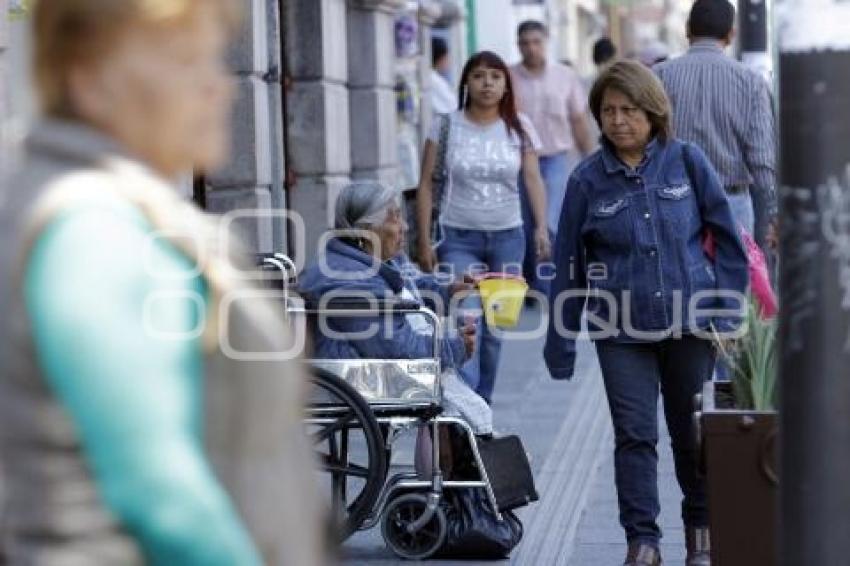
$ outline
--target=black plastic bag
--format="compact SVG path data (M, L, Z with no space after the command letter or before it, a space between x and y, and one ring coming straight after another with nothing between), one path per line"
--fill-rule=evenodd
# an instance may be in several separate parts
M478 439L478 449L498 506L500 511L506 511L527 505L539 499L535 486L533 476L525 450L518 436L508 436Z
M509 511L502 513L502 521L498 520L487 499L486 494L482 488L451 489L444 492L444 508L447 520L447 537L443 546L436 555L445 558L486 559L502 559L507 557L520 541L523 535L523 527L516 515Z

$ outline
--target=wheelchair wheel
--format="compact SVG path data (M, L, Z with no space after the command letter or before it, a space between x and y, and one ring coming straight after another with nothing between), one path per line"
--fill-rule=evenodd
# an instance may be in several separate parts
M382 535L389 549L401 558L412 560L423 560L429 558L440 549L446 539L447 529L447 520L442 507L438 506L430 520L418 530L410 532L408 527L417 521L426 510L428 500L426 495L418 493L408 493L395 498L387 505L382 518Z
M322 473L321 482L330 494L330 508L332 512L332 530L338 541L342 542L360 527L374 507L386 477L388 464L384 446L384 440L374 415L369 406L358 392L336 375L314 367L311 381L312 388L308 397L306 423L316 451Z

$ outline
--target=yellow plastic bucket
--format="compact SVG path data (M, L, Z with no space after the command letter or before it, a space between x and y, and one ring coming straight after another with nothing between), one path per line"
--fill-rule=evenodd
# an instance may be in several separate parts
M482 301L486 324L492 327L509 328L515 327L518 323L528 285L521 278L513 277L488 278L479 281L478 286Z

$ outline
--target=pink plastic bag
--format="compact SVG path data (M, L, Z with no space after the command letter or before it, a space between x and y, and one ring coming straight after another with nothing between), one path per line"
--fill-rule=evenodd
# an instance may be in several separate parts
M775 316L778 309L776 296L771 284L766 261L763 252L754 239L745 229L740 228L741 237L747 254L749 269L751 291L759 306L759 313L762 319L769 319ZM712 232L706 229L703 246L708 257L714 260L716 253L715 244Z

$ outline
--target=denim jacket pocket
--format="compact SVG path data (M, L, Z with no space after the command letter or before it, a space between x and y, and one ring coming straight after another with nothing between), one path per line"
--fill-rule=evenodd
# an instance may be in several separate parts
M628 206L628 201L624 196L622 198L600 202L596 206L594 210L594 216L598 218L607 218L614 217Z
M617 198L611 198L597 201L591 206L592 226L602 240L614 245L629 244L632 240L632 227L630 211L630 200L625 196Z
M682 200L687 198L693 192L690 184L686 183L672 184L662 186L658 188L658 193L661 198L672 200Z
M688 227L699 221L699 213L695 201L693 188L688 182L666 184L657 188L658 204L662 220L676 231L677 235L687 237Z

